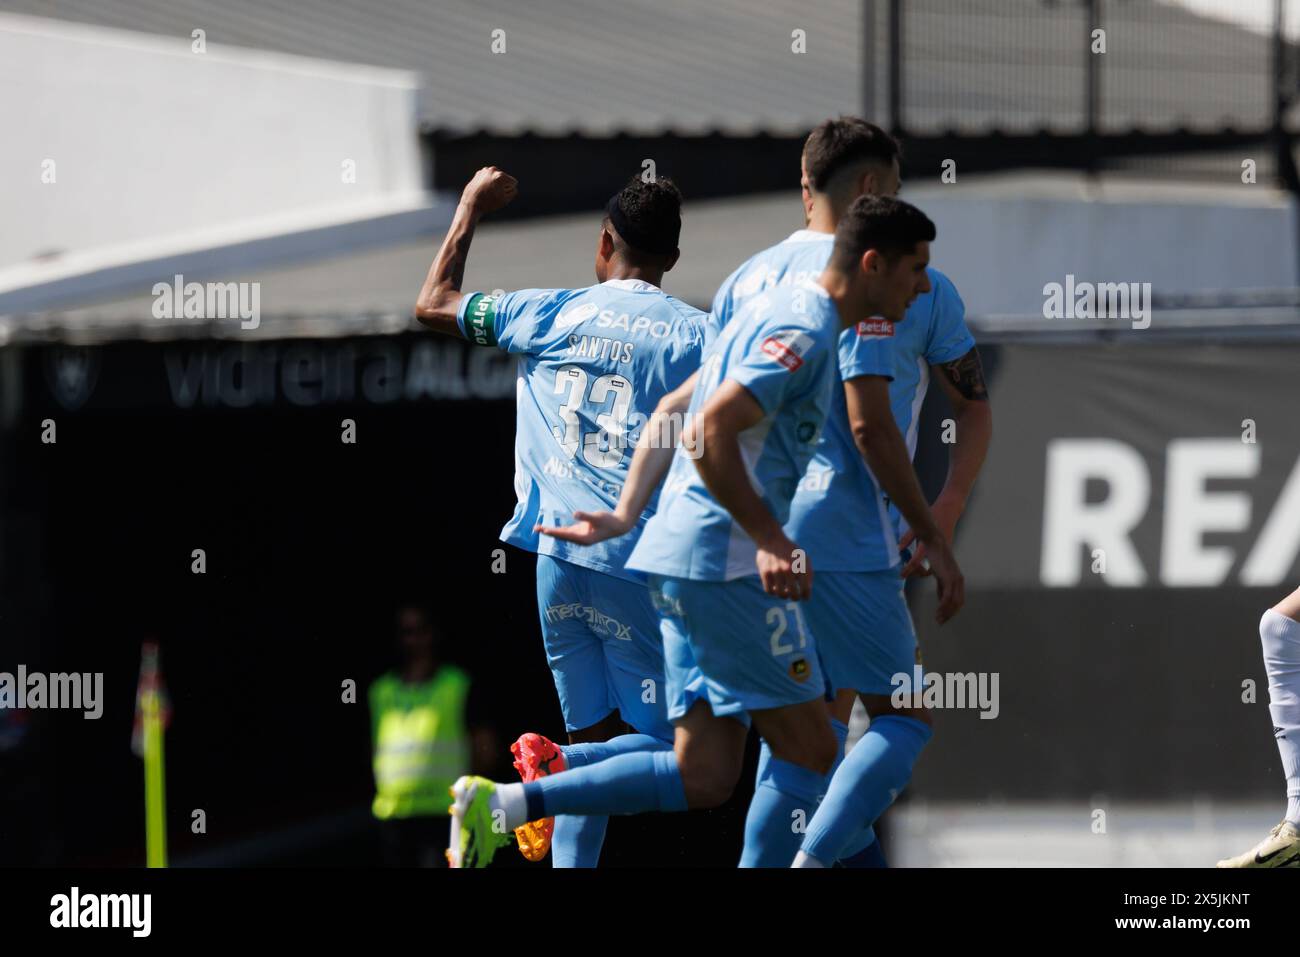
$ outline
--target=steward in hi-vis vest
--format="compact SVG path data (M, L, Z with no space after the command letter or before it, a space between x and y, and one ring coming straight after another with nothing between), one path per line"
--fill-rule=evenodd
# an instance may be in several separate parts
M439 638L427 609L412 604L400 607L396 621L400 666L376 679L369 688L373 778L376 787L371 809L378 823L385 863L391 866L444 866L449 827L450 786L475 765L471 755L495 753L490 731L475 726L470 677L464 670L442 660Z
M448 789L469 766L469 741L463 713L469 687L468 675L453 666L444 666L428 680L410 684L393 671L374 681L369 692L372 728L373 764L376 792L373 804L373 815L382 820L420 815L446 815L449 804Z

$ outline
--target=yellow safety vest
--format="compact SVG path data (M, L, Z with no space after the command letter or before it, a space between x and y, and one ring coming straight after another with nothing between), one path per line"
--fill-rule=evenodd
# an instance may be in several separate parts
M376 790L372 811L377 819L386 819L428 815L446 815L451 801L448 790L458 777L469 772L469 745L463 716L470 679L455 667L443 667L428 681L410 685L393 672L374 681L368 692L372 724L373 766Z

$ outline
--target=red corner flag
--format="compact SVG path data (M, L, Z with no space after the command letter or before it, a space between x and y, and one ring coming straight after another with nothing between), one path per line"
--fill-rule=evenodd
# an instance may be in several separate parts
M156 694L161 716L161 724L164 729L169 725L171 716L171 706L163 681L159 664L159 650L156 642L146 641L142 647L142 657L137 690L136 706L132 738L132 750L138 757L145 757L144 736L145 710L147 697Z

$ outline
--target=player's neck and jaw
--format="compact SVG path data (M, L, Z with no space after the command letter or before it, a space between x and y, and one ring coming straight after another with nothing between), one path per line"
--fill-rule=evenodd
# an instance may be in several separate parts
M895 196L899 190L900 180L898 164L896 159L890 168L876 163L859 164L840 171L832 180L825 192L809 188L808 195L811 201L808 212L806 229L810 231L833 234L841 217L858 197L865 195ZM806 168L802 177L807 181Z
M608 262L602 282L607 282L611 280L635 280L644 282L661 289L665 270L661 268L635 266L626 262L617 255Z
M841 328L846 328L873 314L873 300L862 282L857 280L841 271L832 264L827 266L816 282L826 290L835 305L839 315Z
M834 234L838 221L838 215L834 209L827 195L814 193L812 209L806 227L809 231L830 234Z
M607 225L602 228L597 248L595 270L597 280L602 283L614 280L637 280L662 289L663 275L675 265L677 254L667 257L648 257L644 260L635 261L626 255L616 240L611 227Z

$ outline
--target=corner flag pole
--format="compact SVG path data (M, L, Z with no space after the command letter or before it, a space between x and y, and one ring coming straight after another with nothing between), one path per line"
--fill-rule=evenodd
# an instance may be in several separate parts
M164 731L170 719L170 706L163 683L159 661L159 647L154 641L145 641L142 647L141 666L136 698L136 712L132 738L132 750L144 760L145 781L146 867L163 868L167 867L164 756Z
M155 687L145 691L143 701L146 840L146 862L148 868L163 868L167 867L166 852L165 800L164 757L162 717L158 691Z

